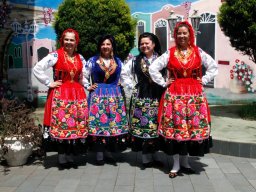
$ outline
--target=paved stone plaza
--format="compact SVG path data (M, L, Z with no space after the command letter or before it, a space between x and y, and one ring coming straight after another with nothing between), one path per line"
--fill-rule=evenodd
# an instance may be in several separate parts
M256 150L255 146L256 142L256 122L242 120L235 114L237 107L226 106L226 107L211 106L212 116L212 135L214 139L214 146L211 153L201 158L195 157L190 157L190 162L193 168L197 170L197 174L180 176L172 179L167 176L172 164L171 158L160 151L158 154L165 166L161 169L155 168L149 168L143 169L141 162L141 153L137 153L127 150L120 154L114 154L118 161L117 166L106 164L103 166L98 166L94 165L94 154L90 153L86 155L77 157L76 161L79 165L78 169L60 170L57 167L57 153L48 153L44 161L31 159L27 165L19 167L6 167L3 161L0 167L0 192L120 192L183 192L252 192L256 191ZM43 109L38 109L35 113L42 117Z
M1 166L0 185L0 192L91 192L154 192L239 192L251 192L256 191L256 159L227 156L211 153L202 158L190 157L190 164L197 170L197 174L180 176L173 179L168 178L168 172L172 162L169 157L160 152L159 154L165 165L162 169L152 168L143 169L141 165L141 154L127 150L123 153L116 156L119 162L117 166L106 164L103 166L94 166L94 155L90 153L86 156L81 156L76 159L79 164L78 169L58 170L56 160L57 158L56 153L49 153L43 164L42 161L34 161L22 167L7 167Z

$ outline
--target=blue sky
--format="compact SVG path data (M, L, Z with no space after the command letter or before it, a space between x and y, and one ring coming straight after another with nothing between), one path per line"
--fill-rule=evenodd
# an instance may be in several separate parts
M168 4L177 5L181 4L186 1L186 0L126 0L126 1L129 5L131 9L131 13L138 12L154 12L161 9L164 5ZM64 1L62 0L9 0L10 2L22 4L27 4L34 5L42 7L48 7L52 8L57 9L60 3ZM191 2L194 2L199 0L188 0L187 1Z
M146 13L154 12L160 10L163 6L167 4L171 4L175 6L179 5L187 1L181 0L126 0L126 1L130 7L131 11L131 13L138 12L148 12ZM64 1L62 0L8 0L12 3L23 4L28 5L33 5L41 7L45 7L50 8L57 9L59 5ZM40 30L36 37L41 39L46 38L56 40L56 36L54 30L51 26L40 26ZM187 0L190 2L194 2L199 0Z

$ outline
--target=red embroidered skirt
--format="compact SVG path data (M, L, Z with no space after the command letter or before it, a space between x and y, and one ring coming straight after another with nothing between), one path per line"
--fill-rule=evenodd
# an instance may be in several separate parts
M163 95L160 104L158 117L159 125L159 134L167 139L179 141L202 141L209 138L210 134L210 111L208 105L207 100L202 91L202 86L197 80L190 78L183 78L176 80L171 84Z
M68 81L64 83L58 88L50 89L45 107L44 121L44 125L50 126L50 137L57 139L73 139L86 138L88 133L88 105L85 92L83 86L76 82L72 82Z

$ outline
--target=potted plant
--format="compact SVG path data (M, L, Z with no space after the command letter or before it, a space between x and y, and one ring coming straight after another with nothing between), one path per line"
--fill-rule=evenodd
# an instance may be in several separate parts
M3 98L0 101L0 135L1 155L7 162L9 166L19 166L25 164L27 161L27 159L32 153L33 148L40 146L42 137L42 133L38 126L35 123L36 118L33 115L33 110L24 103L19 102L17 99L11 100Z

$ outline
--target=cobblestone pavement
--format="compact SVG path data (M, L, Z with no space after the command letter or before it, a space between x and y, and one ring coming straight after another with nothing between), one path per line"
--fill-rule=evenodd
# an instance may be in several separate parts
M57 153L48 153L44 161L36 160L31 159L27 165L19 167L5 167L3 163L0 166L0 192L93 192L170 192L252 192L256 191L256 159L245 158L221 155L212 153L208 154L201 158L195 157L190 157L190 163L197 172L196 174L179 176L173 179L168 178L168 172L172 164L171 158L160 152L158 154L164 164L164 168L148 168L144 169L141 164L141 153L137 153L127 150L120 154L114 154L118 161L117 166L106 164L103 166L98 166L94 165L94 154L90 153L87 155L76 157L76 161L79 165L78 169L73 169L59 170L57 167Z

